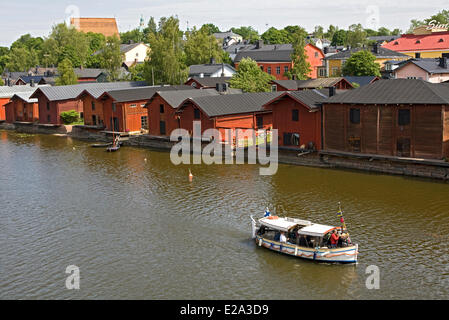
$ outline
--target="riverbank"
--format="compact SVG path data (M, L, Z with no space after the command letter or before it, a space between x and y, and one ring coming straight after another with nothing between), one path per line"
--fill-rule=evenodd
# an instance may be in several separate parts
M319 152L301 154L294 150L284 149L280 149L278 156L279 163L294 165L328 168L348 169L369 172L435 179L445 181L449 181L449 163L444 161L421 159L403 158L365 154L358 154L323 150ZM113 138L111 132L105 132L93 127L83 126L67 126L40 125L29 123L14 123L16 124L0 123L0 129L17 131L21 133L36 134L46 134L71 137L71 138L95 142L110 142ZM121 138L124 146L129 146L170 151L174 143L167 138L155 136L143 135L127 135Z

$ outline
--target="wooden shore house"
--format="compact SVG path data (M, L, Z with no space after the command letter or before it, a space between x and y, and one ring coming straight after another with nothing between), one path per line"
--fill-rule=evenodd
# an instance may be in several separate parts
M430 159L441 159L449 157L449 84L436 84L414 79L393 79L391 80L379 80L372 84L337 95L323 102L323 130L324 150L355 154L367 154Z
M10 102L5 105L6 115L6 123L22 122L26 122L31 123L38 122L39 118L38 99L29 98L33 92L26 93L17 93L11 98Z

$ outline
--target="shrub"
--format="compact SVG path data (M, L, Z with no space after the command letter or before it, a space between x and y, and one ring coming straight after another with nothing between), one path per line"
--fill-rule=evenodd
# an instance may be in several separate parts
M69 124L74 123L79 121L79 114L78 112L74 110L69 110L71 111L63 112L62 112L60 116L64 124Z

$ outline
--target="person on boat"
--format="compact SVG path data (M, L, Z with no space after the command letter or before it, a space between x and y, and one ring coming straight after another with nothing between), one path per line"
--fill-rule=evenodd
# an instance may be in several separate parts
M330 238L331 246L331 248L336 248L338 243L339 237L337 234L337 230L335 228Z
M281 232L279 242L283 243L287 243L287 237L286 237L284 232Z

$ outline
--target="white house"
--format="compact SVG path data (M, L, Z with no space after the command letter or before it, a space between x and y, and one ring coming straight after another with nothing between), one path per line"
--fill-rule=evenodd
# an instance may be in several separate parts
M224 63L216 63L215 64L213 60L211 64L190 65L189 77L201 77L199 78L208 77L233 77L231 76L237 72L233 67L228 64Z
M137 63L141 63L145 61L147 59L148 55L148 51L150 48L149 46L143 43L131 43L129 44L124 44L120 45L120 49L122 54L124 54L124 63L128 64L129 62L130 64Z

